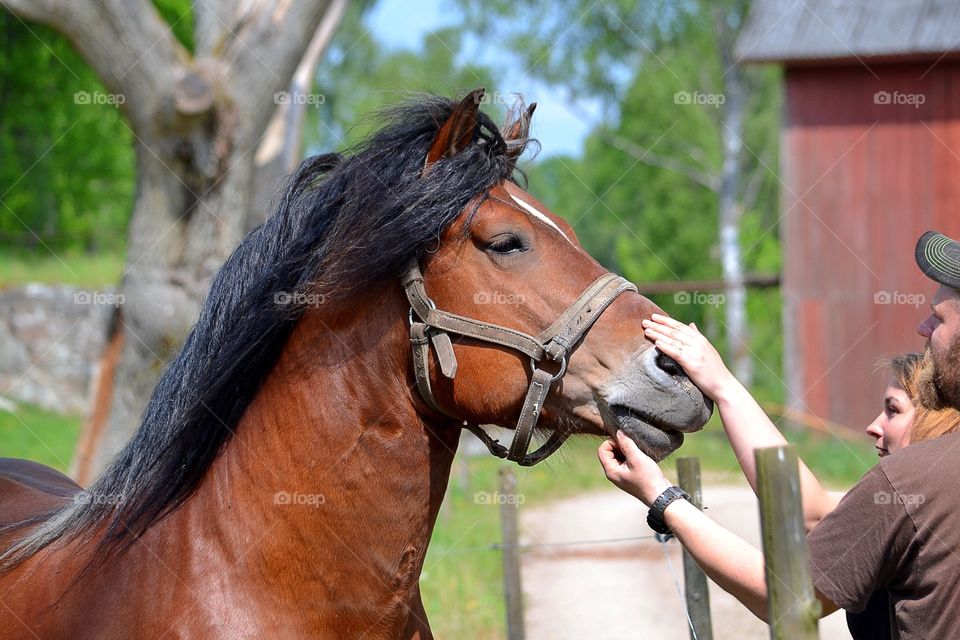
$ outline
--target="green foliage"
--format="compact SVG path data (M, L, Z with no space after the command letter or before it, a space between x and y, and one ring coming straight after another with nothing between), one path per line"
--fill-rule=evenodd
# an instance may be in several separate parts
M190 0L153 0L154 5L163 19L169 26L177 40L191 53L195 52L194 31L194 18Z
M28 25L5 11L0 11L0 30L4 35L0 68L0 184L4 185L0 197L0 248L20 247L42 251L114 249L121 247L133 200L134 164L131 135L114 103L116 99L100 84L96 76L62 36L37 24Z
M622 80L631 76L633 70L642 63L650 51L657 50L677 21L680 3L667 0L614 0L599 3L588 0L504 0L459 0L458 4L465 14L465 25L482 37L503 44L507 50L516 54L524 66L541 78L558 86L572 87L576 91L616 98L623 86Z

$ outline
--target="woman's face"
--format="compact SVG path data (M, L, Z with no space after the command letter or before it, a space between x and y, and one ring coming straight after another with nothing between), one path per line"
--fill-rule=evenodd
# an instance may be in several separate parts
M910 435L909 431L914 418L915 409L906 392L891 378L885 391L884 398L884 409L874 421L866 428L866 432L876 439L875 446L881 458L909 445Z

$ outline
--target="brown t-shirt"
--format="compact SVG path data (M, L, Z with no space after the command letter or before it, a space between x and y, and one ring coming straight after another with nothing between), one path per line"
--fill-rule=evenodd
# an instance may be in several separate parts
M863 611L874 589L888 587L894 612L893 637L905 640L960 638L960 432L910 446L883 459L848 492L836 509L820 522L808 536L815 587L843 609L854 612Z

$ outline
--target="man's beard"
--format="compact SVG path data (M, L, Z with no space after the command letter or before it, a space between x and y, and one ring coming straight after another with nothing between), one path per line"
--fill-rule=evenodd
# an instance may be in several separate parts
M932 363L930 381L935 389L939 407L948 406L960 410L960 333L953 339L945 354L938 354L927 345L927 355Z

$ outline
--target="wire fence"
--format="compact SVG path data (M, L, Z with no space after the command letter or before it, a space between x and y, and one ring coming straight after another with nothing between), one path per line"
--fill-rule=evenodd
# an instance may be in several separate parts
M480 545L460 547L439 547L435 549L443 554L467 553L489 551L499 551L509 547L514 547L522 551L526 551L541 548L569 547L576 546L609 544L638 541L657 540L659 536L653 535L646 536L635 536L604 539L575 540L545 543L492 543L488 545Z
M771 636L774 640L817 639L817 618L809 614L817 609L809 600L812 590L805 537L795 535L797 527L803 527L796 454L791 446L757 450L758 466L762 460L765 471L758 479L766 572ZM509 640L523 640L525 636L520 559L521 552L562 548L589 547L647 541L659 542L683 610L692 640L712 640L713 634L706 577L694 559L683 550L683 579L675 570L668 547L674 536L657 534L605 538L526 543L520 541L517 501L508 499L500 503L501 541L484 545L439 547L434 550L442 554L501 553ZM680 486L689 494L694 505L702 509L699 462L696 458L680 458ZM501 468L499 492L506 497L516 495L516 478L510 466ZM798 570L805 565L807 571Z

